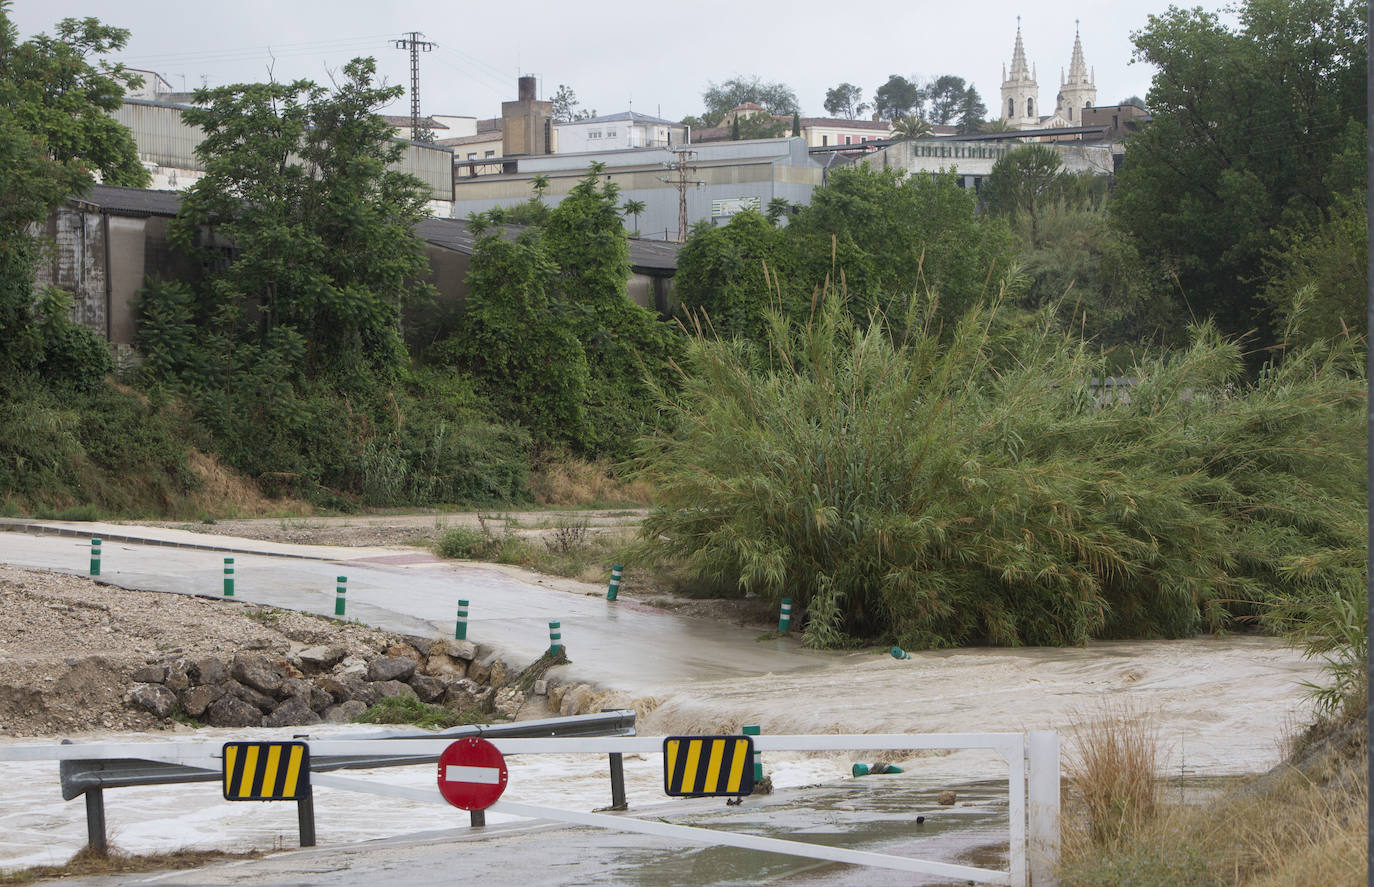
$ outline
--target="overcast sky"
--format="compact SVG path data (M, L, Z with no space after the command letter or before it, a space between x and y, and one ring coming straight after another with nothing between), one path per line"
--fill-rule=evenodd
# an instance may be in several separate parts
M925 78L950 72L974 83L989 108L998 108L1003 65L1010 62L1019 13L1029 62L1038 67L1041 105L1052 110L1061 70L1068 67L1078 17L1087 64L1095 70L1099 105L1148 92L1152 69L1131 61L1131 34L1168 6L1167 0L1121 0L1113 3L1021 2L882 2L706 0L684 3L569 2L565 0L459 3L370 0L189 0L18 0L10 12L23 36L49 30L60 18L94 16L133 32L127 49L116 58L131 66L160 72L177 88L265 80L274 57L276 79L309 78L327 82L328 72L357 55L374 55L385 80L409 87L409 56L392 43L406 32L418 31L438 46L420 57L422 112L487 117L500 115L500 101L514 99L518 74L536 74L546 99L563 83L573 88L583 106L607 113L632 109L673 119L701 112L701 93L710 83L745 74L783 82L795 89L805 115L822 116L825 90L845 80L862 86L867 97L892 74ZM408 114L408 96L394 104L389 113Z

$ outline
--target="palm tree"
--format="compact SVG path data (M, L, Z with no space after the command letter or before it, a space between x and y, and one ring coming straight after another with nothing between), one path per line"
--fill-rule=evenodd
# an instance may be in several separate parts
M933 135L933 126L929 121L914 114L907 114L894 121L893 132L895 138L903 140L925 138Z
M626 201L622 209L626 215L633 215L635 223L635 234L638 235L638 217L640 213L644 212L646 208L646 204L641 201L631 199Z
M545 192L550 184L550 177L546 174L541 173L533 176L531 180L531 187L534 192L536 201L541 203Z

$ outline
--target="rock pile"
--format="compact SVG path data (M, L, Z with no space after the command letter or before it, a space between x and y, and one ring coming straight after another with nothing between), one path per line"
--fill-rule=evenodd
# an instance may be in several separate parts
M476 646L470 642L448 639L429 641L412 638L390 644L384 651L351 652L338 644L294 649L238 652L229 660L211 657L153 662L134 670L125 703L164 719L181 715L215 727L274 727L352 721L374 704L389 697L410 697L459 709L501 710L518 703L510 689L497 690L506 677L506 666L498 660L486 666L478 662Z

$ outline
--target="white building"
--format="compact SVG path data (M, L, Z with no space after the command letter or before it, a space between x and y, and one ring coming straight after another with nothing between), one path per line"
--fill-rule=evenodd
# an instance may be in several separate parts
M578 153L633 148L649 148L685 144L688 140L687 127L671 121L630 111L604 115L557 125L557 149L559 153Z

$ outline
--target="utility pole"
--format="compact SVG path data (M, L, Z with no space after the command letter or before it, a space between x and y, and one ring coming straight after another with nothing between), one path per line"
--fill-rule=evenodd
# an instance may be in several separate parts
M429 52L438 44L422 40L423 34L419 32L410 32L401 39L394 41L395 49L408 49L410 53L411 81L411 142L418 141L420 126L419 71L419 60L418 56L420 51Z
M687 219L687 196L688 186L700 186L706 183L699 180L691 180L687 178L689 172L695 172L697 168L688 162L688 158L695 155L695 151L684 148L668 148L669 152L677 157L675 161L663 164L666 169L677 174L677 179L659 177L661 181L674 185L679 193L679 203L678 242L685 242L688 228Z

